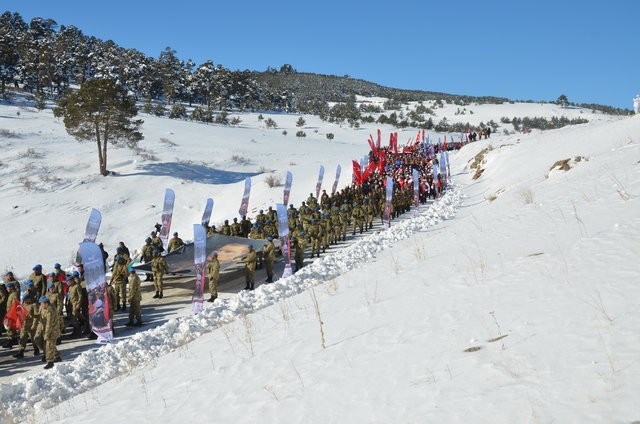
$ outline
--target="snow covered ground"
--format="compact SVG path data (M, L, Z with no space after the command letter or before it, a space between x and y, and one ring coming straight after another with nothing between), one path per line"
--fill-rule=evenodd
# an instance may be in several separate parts
M525 135L493 136L451 155L455 185L440 201L422 208L420 217L394 224L389 231L375 233L320 259L294 276L215 303L198 316L185 316L59 365L0 386L4 420L72 423L128 420L140 422L486 422L632 422L639 419L640 359L640 260L640 117L614 118L604 117L590 124ZM81 237L90 206L103 211L102 238L110 251L120 239L135 248L158 220L164 187L176 190L175 228L186 236L191 223L199 221L206 196L215 198L214 221L234 216L240 201L242 178L263 168L294 172L292 201L297 204L313 188L320 163L328 169L324 187L330 186L336 164L349 171L350 160L366 154L366 138L376 127L350 130L307 117L307 139L294 139L296 116L274 115L279 130L263 130L255 114L241 114L243 128L228 128L146 117L144 147L153 151L159 161L142 161L127 150L111 150L111 168L118 177L96 177L93 147L71 141L60 124L31 110L0 106L1 125L18 136L2 140L6 158L0 171L0 189L5 200L0 221L11 244L4 243L0 258L24 276L34 263L68 257ZM262 173L255 177L250 210L279 201L282 188L267 189ZM30 174L47 189L25 192L17 178ZM474 181L468 164L483 151L482 176ZM45 184L37 175L50 166L62 180ZM18 158L30 146L43 155L39 158ZM571 170L549 170L556 161L566 159ZM241 166L229 160L235 154L253 161ZM325 139L327 131L337 135L333 142ZM341 186L350 179L346 171ZM25 170L30 161L38 166Z

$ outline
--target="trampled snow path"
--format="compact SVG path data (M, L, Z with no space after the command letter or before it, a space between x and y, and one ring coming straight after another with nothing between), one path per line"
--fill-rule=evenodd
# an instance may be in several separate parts
M4 408L2 422L13 420L20 422L28 418L32 413L46 410L64 401L94 388L117 377L129 374L138 368L151 364L160 357L183 346L204 334L241 316L275 304L281 299L293 296L307 289L331 280L372 260L377 253L399 241L425 230L455 215L463 199L461 187L453 184L443 197L421 212L420 216L394 224L390 229L369 235L342 249L317 260L294 275L260 287L254 291L243 291L231 299L220 300L197 315L173 319L161 326L99 349L83 353L72 362L58 364L51 370L35 375L21 378L10 384L2 384L0 391L0 402Z

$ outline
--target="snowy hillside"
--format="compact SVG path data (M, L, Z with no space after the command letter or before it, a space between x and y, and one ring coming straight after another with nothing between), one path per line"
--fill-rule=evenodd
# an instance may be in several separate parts
M0 393L6 420L71 423L117 421L148 422L405 422L632 422L640 419L637 396L640 391L640 287L640 138L640 117L613 118L598 114L589 124L530 134L497 135L470 145L451 155L455 185L440 201L422 207L420 217L395 223L388 232L377 232L320 259L296 275L216 303L197 316L186 316L40 372L2 384ZM279 201L282 188L267 188L263 169L294 173L292 202L298 204L313 188L320 163L327 167L326 187L337 164L350 171L350 160L367 154L366 138L379 126L348 130L306 115L306 139L295 139L297 116L272 115L280 128L268 131L254 114L242 114L239 129L145 116L143 147L158 160L146 160L128 150L112 150L109 169L118 172L113 178L97 176L93 145L76 143L48 113L3 104L0 109L4 156L0 170L0 189L4 200L0 218L9 243L3 243L0 265L13 268L23 277L34 263L63 262L81 239L91 206L104 213L100 237L111 252L120 239L136 249L160 215L159 205L166 186L176 190L174 228L188 238L191 223L199 221L206 196L215 198L214 222L236 215L245 175L254 175L251 211ZM474 115L486 120L502 116L553 116L562 111L555 105L523 104L482 112L497 105L474 106ZM567 158L568 171L549 168ZM416 133L413 129L400 135L401 143ZM350 181L350 173L344 171L341 186ZM26 191L25 178L36 185ZM324 136L334 132L334 142Z

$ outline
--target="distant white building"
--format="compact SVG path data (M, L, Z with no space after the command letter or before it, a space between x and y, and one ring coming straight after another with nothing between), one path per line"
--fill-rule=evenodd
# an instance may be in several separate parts
M634 111L636 114L640 113L640 95L636 95L636 96L634 99Z

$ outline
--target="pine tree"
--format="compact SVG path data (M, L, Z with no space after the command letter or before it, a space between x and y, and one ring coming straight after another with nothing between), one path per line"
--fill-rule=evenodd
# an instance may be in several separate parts
M568 106L569 104L569 102L567 96L563 94L562 94L557 98L556 103L559 105L564 108Z
M301 117L297 120L296 125L296 126L301 128L305 126L306 124L305 118Z
M58 101L57 106L54 110L54 116L63 118L67 132L79 141L95 141L97 145L100 174L105 176L109 173L107 169L107 144L124 144L129 147L136 147L138 142L144 138L139 129L144 121L132 119L138 114L134 99L128 96L125 90L110 79L92 79L86 81L77 92L67 91Z

